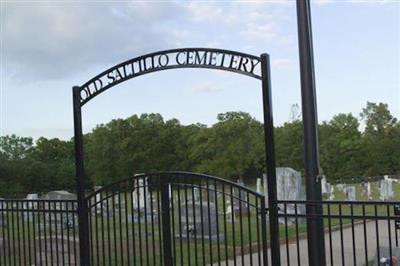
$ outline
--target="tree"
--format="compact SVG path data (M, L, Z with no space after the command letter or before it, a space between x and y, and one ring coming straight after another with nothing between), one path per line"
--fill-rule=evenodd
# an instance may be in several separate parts
M382 137L386 134L388 130L390 130L396 125L397 119L391 115L387 104L381 103L375 104L377 103L367 102L367 106L364 108L360 114L361 119L365 122L365 135L369 136Z
M321 166L325 174L331 181L348 180L362 175L361 134L359 130L359 123L356 117L349 113L350 114L339 114L333 117L328 123L324 122L320 126L320 150Z
M17 160L26 158L32 150L33 146L33 139L29 137L19 137L13 134L14 135L0 136L0 154L6 158L4 159L11 160Z
M218 122L211 128L205 128L200 131L195 147L192 153L199 163L195 169L200 172L204 172L231 179L238 178L242 180L247 172L255 168L259 171L262 171L260 164L261 164L260 155L263 151L262 124L253 118L248 113L240 112L227 112L217 116Z
M275 140L276 158L276 162L277 166L287 167L291 167L299 171L303 171L304 168L303 163L303 135L302 122L298 120L289 123L285 123L283 126L275 128Z
M398 166L400 158L393 155L398 154L399 145L398 147L398 139L400 136L398 132L398 125L397 120L390 112L387 104L367 102L367 105L360 114L361 119L365 122L365 129L363 139L363 153L367 162L368 162L365 167L364 175L373 176L398 173L400 170Z

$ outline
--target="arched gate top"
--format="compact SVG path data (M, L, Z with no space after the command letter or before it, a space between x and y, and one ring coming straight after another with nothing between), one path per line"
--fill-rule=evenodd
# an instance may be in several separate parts
M112 87L124 81L149 73L164 70L178 68L198 68L217 69L237 73L261 80L261 57L229 50L209 48L183 48L160 51L143 55L118 64L101 73L79 87L80 103L81 107L99 94Z

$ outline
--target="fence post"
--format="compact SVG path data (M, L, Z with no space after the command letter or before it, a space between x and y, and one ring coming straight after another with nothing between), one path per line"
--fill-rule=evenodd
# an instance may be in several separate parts
M273 266L280 266L280 252L279 229L277 195L277 190L275 158L274 131L273 119L271 87L270 73L269 56L266 54L261 54L261 67L262 83L263 101L264 123L265 144L266 160L266 166L268 190L268 200L269 218L270 228L271 258L271 262Z
M78 216L79 238L79 245L80 265L86 266L90 266L89 233L89 228L88 217L87 204L85 196L85 179L83 157L83 144L82 121L81 113L80 96L80 87L74 85L73 90L73 101L74 123L74 134L75 154L76 176L76 185L78 204Z
M172 266L173 264L172 250L171 247L172 241L171 232L170 209L169 184L166 176L159 175L159 180L161 187L161 198L162 226L163 256L164 262L164 266Z
M305 164L305 176L307 201L322 202L321 183L319 169L318 129L315 79L312 38L310 0L297 0L298 28L299 48L301 79L302 111L303 115L304 160ZM323 212L322 204L306 204L306 212L308 216L315 216L319 218L307 218L308 253L310 265L326 265L323 220L321 216Z

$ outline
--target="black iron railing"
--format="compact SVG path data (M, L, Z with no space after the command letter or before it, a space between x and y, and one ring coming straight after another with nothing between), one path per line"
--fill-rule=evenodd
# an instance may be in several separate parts
M77 216L77 202L73 200L0 200L0 265L79 265L79 248Z
M306 219L323 219L324 227L325 251L328 265L396 265L399 254L400 202L360 201L278 201L279 232L268 232L268 217L263 196L237 184L209 176L184 173L168 174L164 173L130 178L103 188L87 197L90 245L88 255L91 265L271 265L271 235L276 234L280 240L281 265L309 265ZM80 265L77 208L77 200L0 200L0 265ZM323 215L309 215L305 213L307 205L317 205L323 209Z
M328 265L398 265L397 259L400 255L398 231L400 227L397 225L400 220L397 211L400 202L362 201L324 201L320 202L300 201L277 201L280 208L279 219L281 226L281 257L283 265L309 265L307 253L307 234L306 223L307 219L323 218L324 226L326 261ZM308 204L311 205L322 207L323 211L323 215L308 215L304 212ZM382 261L386 260L386 264Z

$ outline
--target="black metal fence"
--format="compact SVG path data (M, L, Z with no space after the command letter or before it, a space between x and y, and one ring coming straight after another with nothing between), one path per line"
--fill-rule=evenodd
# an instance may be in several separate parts
M306 219L323 218L325 233L326 265L400 265L399 256L400 258L399 237L398 233L400 223L399 202L367 201L324 201L320 202L300 201L278 201L280 208L279 219L281 226L281 260L284 265L309 265L307 252ZM306 205L315 205L323 207L323 216L312 216L305 214Z
M79 265L79 246L77 216L77 202L73 200L0 200L0 265Z
M245 187L215 177L186 173L142 175L116 183L98 190L87 197L88 205L90 248L90 261L92 265L271 265L269 238L271 234L280 234L281 265L309 265L306 219L324 219L327 265L398 265L397 259L400 255L399 241L400 207L398 202L360 201L325 201L321 202L299 201L278 201L279 211L279 232L268 232L268 217L263 196ZM0 265L80 265L79 256L77 201L71 200L0 200ZM304 213L308 204L320 205L324 211L322 216L311 216Z

